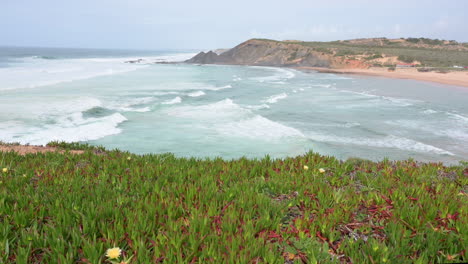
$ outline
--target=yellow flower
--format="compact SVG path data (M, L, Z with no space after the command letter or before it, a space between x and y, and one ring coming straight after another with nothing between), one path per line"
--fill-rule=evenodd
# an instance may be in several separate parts
M8 168L4 167L6 168L3 168L2 172L3 170L3 173L7 173L8 172Z
M325 173L325 169L321 168L319 170L320 173Z
M121 253L121 249L118 247L113 248L107 249L106 253L106 257L108 257L110 259L115 259L119 257L120 257Z
M127 160L131 160L131 159L130 155L128 158L127 156Z
M305 164L303 168L305 169L303 170L308 170L310 168L306 165Z

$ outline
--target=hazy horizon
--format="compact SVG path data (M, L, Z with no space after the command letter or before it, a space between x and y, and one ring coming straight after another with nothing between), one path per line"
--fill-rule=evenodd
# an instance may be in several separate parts
M308 41L327 41L374 37L398 38L403 37L424 37L468 42L467 15L468 1L454 0L429 4L425 1L410 1L395 0L390 3L365 0L348 1L332 0L325 3L317 3L301 0L290 1L286 4L282 1L267 1L263 0L254 2L243 0L232 3L228 2L222 3L212 0L202 0L195 3L180 1L165 2L161 1L137 0L130 3L124 0L105 0L97 2L89 0L77 2L50 0L35 2L24 0L2 2L0 6L0 46L117 49L152 50L171 49L199 49L230 48L250 38L266 38L279 40L292 39Z

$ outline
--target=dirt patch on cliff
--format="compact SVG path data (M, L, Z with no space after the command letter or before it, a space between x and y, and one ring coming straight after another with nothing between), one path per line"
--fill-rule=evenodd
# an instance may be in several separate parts
M16 152L21 155L31 154L42 153L51 152L55 152L64 153L65 151L54 147L40 146L36 146L14 145L0 145L0 152L12 152L10 151ZM69 152L73 154L81 154L85 152L81 150L80 150L70 150Z

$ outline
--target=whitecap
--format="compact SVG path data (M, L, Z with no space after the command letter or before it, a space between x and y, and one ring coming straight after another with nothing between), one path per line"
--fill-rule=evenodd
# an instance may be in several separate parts
M279 94L273 95L269 97L262 101L262 102L267 103L273 104L278 102L278 101L286 98L289 96L285 93L283 93Z
M193 97L199 97L205 95L205 92L201 91L195 91L197 92L192 92L187 94L188 96Z
M260 105L256 105L246 106L247 108L255 110L268 109L271 107L267 104L262 104Z
M443 155L449 155L453 156L454 154L450 152L440 148L410 139L402 137L399 137L392 135L380 138L349 137L345 137L328 134L309 133L307 136L314 141L339 143L344 144L364 146L372 147L385 148L393 148L408 151L413 151L423 153L433 153Z
M200 119L207 119L230 118L238 118L250 113L249 109L245 109L238 105L234 103L231 99L228 98L221 101L214 103L204 105L196 106L181 106L173 108L169 108L166 113L172 116L178 117Z
M439 112L431 109L428 109L421 112L424 114L434 114Z
M296 129L273 121L259 115L256 115L251 118L245 119L238 121L230 122L216 126L216 130L220 133L229 136L256 139L269 140L267 141L291 137L299 137L301 138L305 136L300 131Z
M232 88L232 86L230 85L224 85L226 86L212 87L206 87L205 90L219 91L220 90Z
M271 70L275 72L273 75L271 75L263 77L254 77L249 79L254 80L259 82L263 82L278 83L282 84L286 83L284 81L294 78L296 75L294 70L275 67L265 67L251 66Z
M15 133L15 131L10 131L10 133L3 131L6 135L2 134L2 140L9 142L17 142L24 144L44 145L51 141L79 142L82 141L96 140L107 136L121 133L121 129L116 126L127 120L124 116L119 113L115 113L111 115L99 118L90 118L84 119L81 113L74 113L74 114L57 119L57 123L52 125L37 126L33 127L22 126L23 130L22 133Z
M178 96L170 100L168 100L164 102L162 102L162 104L169 105L181 103L182 101L181 97Z
M468 123L468 117L464 116L460 114L452 113L448 113L449 117L458 121L461 121L463 123Z

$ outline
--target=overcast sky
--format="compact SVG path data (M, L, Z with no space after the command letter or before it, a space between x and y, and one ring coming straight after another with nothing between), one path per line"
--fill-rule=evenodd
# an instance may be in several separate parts
M0 45L25 46L146 49L202 49L231 47L250 38L270 38L279 40L290 39L322 41L370 37L424 37L454 40L468 42L468 0L328 0L324 1L308 0L239 0L233 1L211 0L18 0L0 0Z

